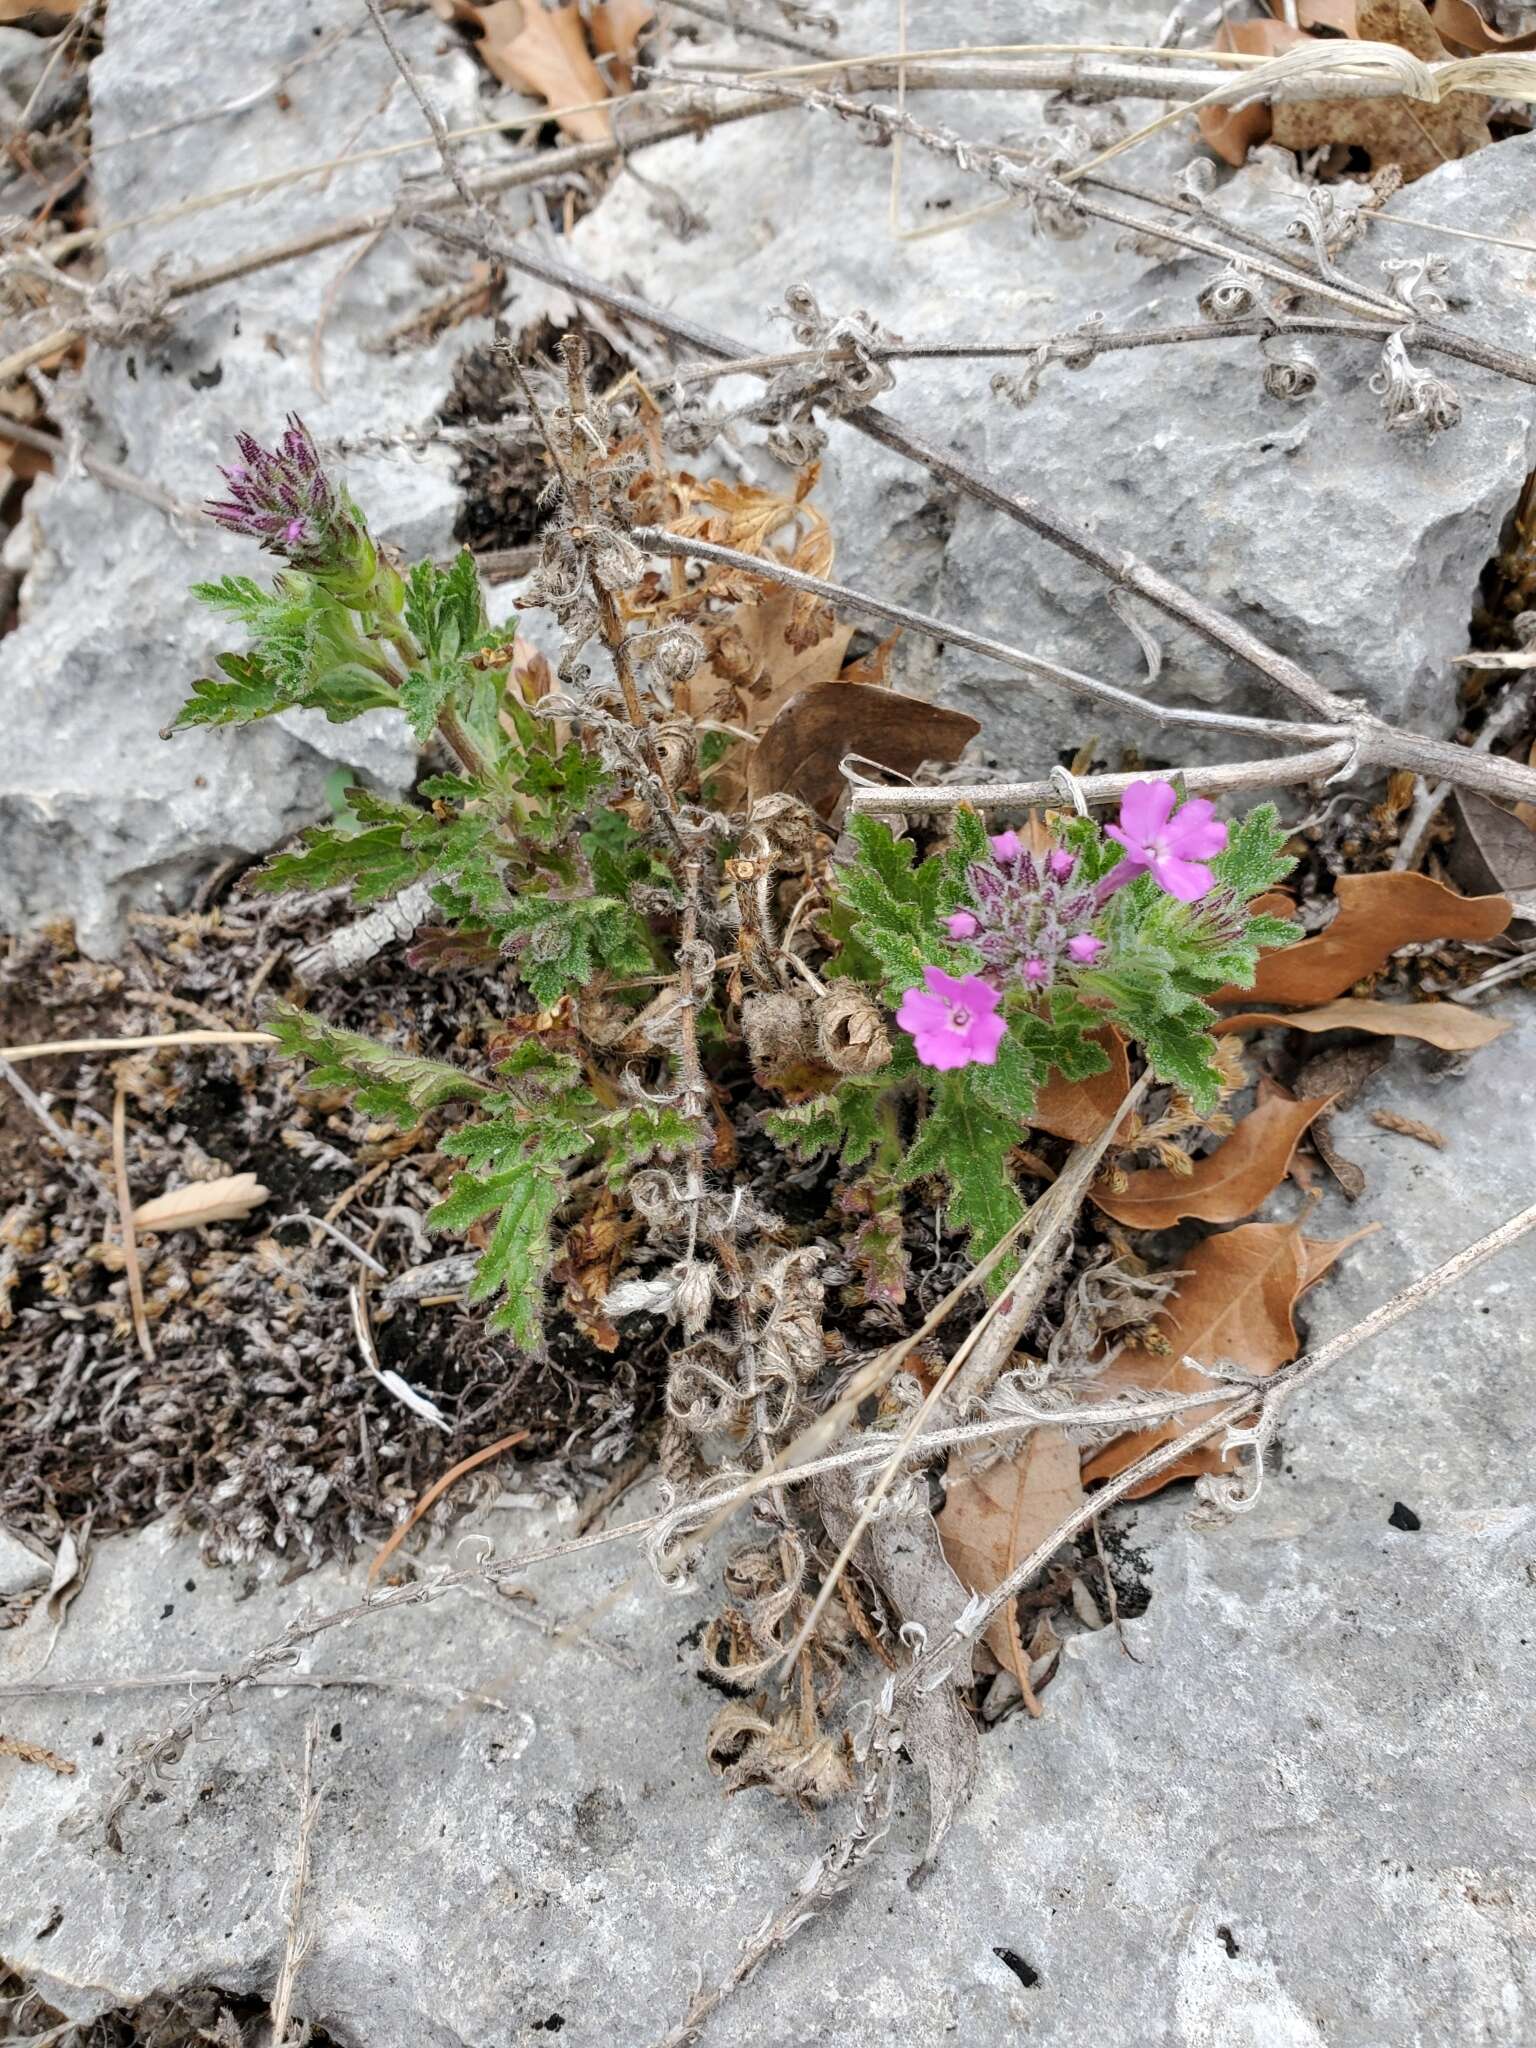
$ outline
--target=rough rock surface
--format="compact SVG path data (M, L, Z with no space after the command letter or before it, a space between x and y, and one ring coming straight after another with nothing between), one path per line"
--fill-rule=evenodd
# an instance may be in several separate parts
M1072 1642L1038 1725L1014 1718L983 1738L980 1789L921 1892L904 1884L922 1837L921 1801L906 1800L892 1841L849 1899L749 1982L705 2038L744 2046L1039 2038L1058 2048L1466 2048L1523 2048L1536 2026L1535 1730L1528 1709L1536 1603L1536 1506L1531 1499L1531 1254L1522 1247L1487 1266L1306 1393L1287 1420L1283 1458L1252 1514L1219 1532L1192 1532L1172 1495L1136 1511L1128 1534L1153 1596L1122 1652L1111 1630ZM179 1985L264 1995L278 1966L303 1719L318 1707L322 1794L310 1891L316 1937L296 2005L346 2048L513 2048L558 2030L577 2048L648 2048L679 2018L696 1961L712 1975L799 1878L826 1832L752 1795L722 1802L699 1757L714 1698L690 1672L703 1591L665 1599L614 1549L530 1574L544 1620L581 1618L626 1664L540 1637L507 1603L452 1598L322 1638L312 1669L502 1690L502 1715L390 1691L256 1692L127 1823L121 1859L94 1827L123 1743L176 1711L174 1694L4 1700L5 1727L77 1762L76 1778L0 1761L0 1956L69 2014L89 2015ZM1337 1142L1370 1176L1356 1210L1329 1196L1310 1226L1328 1236L1384 1218L1311 1298L1312 1336L1329 1337L1527 1200L1536 1012L1511 1002L1518 1025L1451 1080L1406 1045L1337 1122ZM269 1638L304 1604L338 1605L348 1591L330 1570L293 1586L204 1570L191 1547L150 1532L103 1546L48 1664L49 1681L211 1668ZM40 1616L0 1645L0 1684L36 1669L49 1631ZM1382 1106L1432 1122L1449 1140L1439 1152L1369 1122ZM504 1555L521 1539L493 1520Z
M1368 383L1380 352L1356 340L1312 343L1322 386L1301 405L1264 396L1258 344L1243 338L1112 354L1075 373L1053 365L1023 411L989 390L995 364L903 364L882 408L924 437L962 452L997 478L1126 546L1394 721L1443 732L1454 722L1451 656L1462 651L1478 582L1536 456L1536 422L1528 389L1463 365L1418 358L1453 381L1464 406L1460 428L1432 439L1387 433ZM922 239L891 231L892 158L826 113L795 110L646 153L647 176L680 189L708 214L708 229L684 242L658 228L651 193L619 183L572 238L581 265L766 350L789 345L780 311L786 287L806 282L829 313L863 308L908 342L1016 339L1065 331L1097 312L1111 328L1189 324L1213 265L1122 248L1120 230L1099 224L1067 243L1033 236L1021 207L945 232L945 222L998 198L997 189L903 145L900 219ZM838 574L1132 688L1144 673L1136 642L1105 601L1104 577L847 429L834 428L821 493L839 539ZM907 674L983 719L989 750L1021 771L1037 770L1094 734L1164 759L1157 726L1033 689L963 650L906 649ZM1536 338L1536 274L1528 254L1378 225L1344 267L1379 288L1384 260L1444 254L1463 327L1517 350ZM1393 213L1528 240L1536 234L1536 136L1503 143L1433 174L1392 199ZM1158 698L1278 710L1239 666L1147 611L1169 654ZM981 142L1040 133L1039 103L974 92L912 95L909 111ZM1214 204L1279 239L1300 209L1301 188L1277 151L1220 181ZM1000 3L925 8L911 48L1018 40L1018 10ZM1111 168L1134 184L1167 189L1194 150L1181 127L1141 145ZM843 9L840 48L895 49L895 0ZM1157 3L1117 11L1117 35L1154 42L1165 13ZM1075 8L1030 21L1031 38L1096 33ZM742 378L715 388L741 404L761 387ZM1132 102L1131 123L1152 118L1152 102ZM1077 114L1104 130L1103 108Z
M296 713L245 731L156 738L222 643L218 621L186 594L192 579L252 570L254 550L193 514L180 520L81 474L33 489L24 535L32 559L19 628L0 643L0 929L70 912L88 950L113 946L124 905L176 908L195 878L233 852L258 853L326 809L326 778L341 763L389 786L408 780L414 756L399 722L378 714L342 727ZM181 303L170 335L90 348L77 390L90 449L193 507L208 494L241 426L268 438L296 408L327 438L421 426L441 401L466 334L388 354L366 346L435 297L416 243L392 231L359 256L359 244L250 274ZM97 218L117 222L336 153L419 138L423 122L362 11L341 0L306 0L274 10L223 0L167 9L155 0L118 0L91 76ZM404 167L431 170L431 153L364 164L197 215L126 229L108 244L111 270L174 277L393 199ZM383 537L419 553L449 549L457 500L448 450L422 457L393 452L348 457L348 475ZM477 67L428 15L401 17L399 32L452 122L475 118ZM122 139L271 76L340 28L345 40L289 78L285 99L139 141ZM323 362L323 395L312 382L312 346Z

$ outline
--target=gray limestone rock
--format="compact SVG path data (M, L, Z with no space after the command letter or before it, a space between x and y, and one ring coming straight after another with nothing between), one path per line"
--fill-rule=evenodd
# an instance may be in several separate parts
M1387 432L1369 384L1380 350L1357 339L1313 342L1321 388L1302 404L1266 396L1258 344L1242 338L1110 354L1077 373L1054 365L1022 411L989 389L996 364L903 364L882 409L925 438L962 452L998 479L1127 547L1394 722L1442 733L1454 724L1453 655L1463 650L1478 583L1536 457L1536 419L1528 388L1461 364L1417 356L1457 387L1462 425L1433 439ZM1063 243L1034 236L1020 207L951 231L948 222L997 198L996 189L903 146L899 234L889 226L893 160L826 113L798 110L648 152L647 172L701 200L710 226L687 242L657 231L650 194L621 182L576 230L573 250L584 266L761 348L784 347L783 291L804 281L829 312L863 308L908 342L1017 339L1063 331L1098 313L1109 327L1189 325L1211 265L1135 249L1110 225ZM837 574L1131 688L1145 673L1135 639L1106 603L1103 576L847 429L833 428L819 493L838 541ZM1037 770L1097 733L1107 753L1133 739L1151 761L1170 758L1156 724L1031 687L964 650L906 647L906 679L983 719L987 750L1022 772ZM1381 289L1384 261L1445 254L1456 322L1509 348L1529 350L1536 324L1523 254L1379 224L1345 260L1346 270ZM1393 214L1529 240L1536 137L1524 137L1452 164L1393 197ZM1274 713L1279 707L1240 666L1148 611L1168 655L1157 698ZM1223 175L1213 202L1232 217L1282 239L1304 195L1285 152ZM981 141L1039 133L1039 108L973 92L913 95L911 112ZM927 9L913 45L1017 40L1017 9L987 5ZM1154 190L1197 152L1176 128L1118 161L1114 173ZM895 48L895 0L848 9L847 47ZM1240 754L1238 742L1179 734L1178 759ZM1155 41L1160 7L1117 15L1117 33ZM1061 11L1031 34L1093 32ZM742 378L715 388L742 404L760 387Z
M1071 1641L1039 1724L1012 1718L982 1736L980 1785L921 1890L907 1888L926 1820L914 1787L888 1844L849 1897L746 1983L704 2038L752 2047L1039 2038L1057 2048L1524 2048L1536 2027L1532 1644L1536 1631L1536 1508L1531 1498L1530 1240L1316 1383L1287 1418L1282 1456L1252 1513L1218 1532L1191 1530L1178 1489L1129 1514L1121 1557L1152 1595L1121 1650L1112 1630ZM798 1881L829 1830L747 1794L723 1803L699 1756L715 1697L692 1673L705 1587L667 1598L616 1548L530 1573L543 1621L582 1619L607 1652L538 1635L512 1603L453 1597L320 1638L307 1665L429 1690L257 1691L127 1821L121 1858L104 1848L96 1823L122 1746L177 1711L175 1694L5 1700L6 1727L77 1762L76 1778L0 1763L0 1955L51 2002L80 2017L195 1984L265 1996L279 1962L303 1720L319 1709L321 1802L310 1890L316 1944L300 1975L297 2007L346 2048L527 2048L557 2029L578 2048L650 2048L681 2016L695 1965L713 1977ZM1308 1229L1327 1237L1382 1220L1307 1301L1312 1337L1327 1338L1526 1202L1536 1012L1511 1001L1515 1027L1452 1079L1405 1045L1338 1121L1335 1137L1369 1175L1355 1210L1330 1195ZM213 1668L265 1641L303 1606L332 1607L357 1591L331 1569L293 1585L203 1569L193 1548L154 1531L102 1544L47 1669L50 1681ZM33 1670L46 1632L38 1619L0 1644L0 1683ZM1448 1139L1439 1152L1370 1122L1382 1106L1433 1123ZM507 1712L466 1711L429 1691L442 1684L499 1692ZM503 1555L528 1537L492 1518Z
M232 853L256 854L326 809L325 780L340 763L387 787L409 780L414 754L401 722L377 714L341 727L295 714L243 731L156 737L223 642L219 622L186 594L192 579L257 569L256 551L195 515L176 520L81 473L35 489L29 501L31 563L19 627L0 644L0 927L71 913L87 950L113 945L124 906L175 907L197 875ZM90 449L193 506L214 488L238 427L269 439L295 408L322 439L422 425L444 397L464 334L387 353L371 345L444 289L444 277L409 237L390 231L359 255L359 244L256 272L181 302L169 333L91 347L73 399L86 408ZM275 10L216 0L188 8L120 0L91 76L97 218L119 222L345 150L415 140L423 122L362 11L332 0ZM124 229L108 245L112 271L175 277L392 199L404 165L433 170L430 149L418 159L384 158L213 210ZM346 473L382 537L416 553L449 549L457 501L448 451L394 452L349 456ZM478 68L426 14L400 19L399 34L453 122L474 118ZM217 103L221 85L257 83L338 31L342 40L289 78L284 99L135 142L136 131Z

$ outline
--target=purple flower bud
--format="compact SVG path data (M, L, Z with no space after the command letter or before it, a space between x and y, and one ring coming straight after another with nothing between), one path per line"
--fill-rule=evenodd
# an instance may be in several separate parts
M1035 987L1043 986L1050 978L1049 964L1042 958L1036 955L1026 958L1023 964L1023 975L1026 982Z
M1090 933L1080 933L1069 939L1066 950L1070 958L1078 964L1091 965L1105 949L1105 941Z
M1060 882L1069 879L1076 867L1076 859L1072 854L1061 848L1056 848L1048 856L1047 867L1052 878Z
M945 918L946 927L951 938L960 941L972 938L977 934L980 928L978 920L970 911L960 910Z
M377 557L351 505L326 475L310 434L296 415L291 415L277 448L266 450L246 431L235 436L241 461L221 471L230 491L227 499L208 504L209 515L227 529L254 540L300 569L322 577L343 578L349 586L368 587L377 565Z
M1011 829L991 837L990 843L994 856L1000 864L1008 865L1019 860L1024 850L1016 832Z

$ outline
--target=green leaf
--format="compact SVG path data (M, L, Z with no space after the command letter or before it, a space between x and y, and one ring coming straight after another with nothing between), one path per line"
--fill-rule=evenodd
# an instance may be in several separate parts
M309 1013L284 1004L273 1011L265 1026L275 1035L283 1051L311 1064L313 1086L343 1088L352 1095L356 1108L368 1118L392 1120L403 1129L412 1129L426 1112L450 1100L491 1097L489 1084L450 1064L409 1054L356 1033L333 1026Z
M193 693L175 717L169 730L248 723L292 707L297 700L285 691L277 676L257 656L226 653L215 658L222 677L201 678L192 684Z
M1217 1048L1213 1039L1201 1024L1215 1020L1212 1013L1202 1005L1195 1005L1192 1013L1184 1016L1164 1015L1148 1021L1138 1034L1153 1072L1162 1080L1179 1087L1202 1113L1214 1107L1220 1095L1222 1076L1214 1063Z
M440 1142L442 1152L465 1161L469 1171L456 1174L445 1198L426 1218L430 1230L461 1233L493 1213L497 1219L470 1288L470 1299L480 1301L500 1292L504 1299L491 1318L492 1327L509 1329L523 1346L539 1342L544 1279L553 1254L549 1228L565 1196L565 1165L593 1145L598 1106L574 1061L528 1040L500 1069L510 1086L486 1097L486 1116L447 1134Z
M763 1125L775 1142L793 1155L807 1161L829 1152L851 1169L864 1163L875 1151L882 1138L882 1101L896 1076L889 1067L873 1077L851 1077L830 1093L765 1115Z
M593 1127L594 1138L607 1149L606 1175L610 1186L622 1190L632 1170L656 1158L672 1160L691 1150L700 1138L698 1124L672 1104L626 1106L599 1119Z
M1287 835L1278 825L1276 808L1270 803L1256 807L1245 819L1229 827L1228 847L1209 862L1216 885L1229 888L1244 902L1269 890L1291 872L1297 863L1283 851Z
M928 1109L917 1138L894 1177L904 1186L927 1177L942 1177L950 1191L945 1213L951 1227L968 1230L970 1256L980 1259L1025 1213L1008 1158L1022 1138L1018 1118L998 1112L982 1099L975 1078L990 1071L978 1066L932 1076ZM994 1289L1002 1284L1002 1276L994 1276Z
M404 608L406 625L428 659L451 662L474 651L486 630L485 612L477 568L470 552L463 548L445 572L429 562L419 562L409 571Z
M886 996L893 1001L922 981L925 966L955 961L957 953L939 924L940 899L955 886L944 861L934 859L916 865L911 841L897 839L883 821L862 815L851 820L849 830L859 850L857 858L838 873L837 896L855 913L851 936L875 961Z

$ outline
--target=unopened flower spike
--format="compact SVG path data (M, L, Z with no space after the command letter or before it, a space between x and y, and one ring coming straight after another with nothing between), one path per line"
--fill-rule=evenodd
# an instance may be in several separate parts
M240 461L222 470L229 492L228 499L209 501L206 510L222 527L256 542L318 581L353 609L398 609L401 594L394 572L382 567L364 520L346 492L328 477L310 433L298 416L291 414L277 447L267 450L249 432L235 436Z
M948 937L979 952L986 967L1032 996L1043 994L1073 968L1094 965L1105 950L1105 941L1089 928L1100 906L1094 891L1078 879L1078 858L1067 848L1059 845L1036 857L1014 831L1010 830L989 837L990 857L971 861L964 874L972 904L950 913L944 921Z

